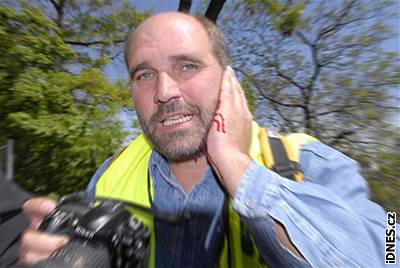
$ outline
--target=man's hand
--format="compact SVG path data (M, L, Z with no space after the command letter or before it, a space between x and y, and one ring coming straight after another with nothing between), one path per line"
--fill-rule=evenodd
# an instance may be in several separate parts
M68 242L68 238L64 236L46 234L38 230L38 228L43 219L56 207L56 202L45 198L39 197L28 200L23 206L23 212L31 221L30 227L25 231L22 237L22 241L20 251L20 262L27 264L34 264L39 261L48 258L52 252L66 244Z
M209 161L218 175L230 195L234 196L241 180L246 170L251 163L251 159L248 154L251 136L251 132L252 116L248 108L246 99L243 91L231 67L227 67L223 77L221 88L219 105L216 112L214 121L210 129L207 140L207 156ZM286 230L280 222L274 221L279 241L294 254L298 257L304 260L303 256L293 243L292 243Z
M251 159L248 154L251 134L252 115L248 108L246 99L243 91L236 77L232 68L228 66L225 71L223 76L218 106L215 114L214 121L210 129L207 139L207 155L208 159L224 185L231 196L234 196L245 171L251 163Z

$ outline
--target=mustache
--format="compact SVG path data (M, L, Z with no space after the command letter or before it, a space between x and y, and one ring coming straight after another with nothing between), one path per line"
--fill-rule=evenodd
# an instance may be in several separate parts
M198 115L201 117L201 111L199 107L197 105L185 104L176 100L171 102L160 104L159 103L157 111L151 116L150 121L154 123L159 122L163 116L167 114L176 112L180 112Z

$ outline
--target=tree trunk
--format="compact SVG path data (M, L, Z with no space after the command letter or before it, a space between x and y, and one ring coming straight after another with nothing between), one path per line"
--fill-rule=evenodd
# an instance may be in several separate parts
M222 9L224 4L225 4L226 0L211 0L207 9L206 14L205 12L205 17L209 18L211 20L215 23L216 23L218 16L220 13Z
M180 0L178 11L181 12L189 14L190 12L191 7L192 3L192 0Z
M226 1L227 0L210 0L205 16L211 20L215 23L216 23L218 16L220 13ZM179 2L179 6L178 11L181 12L189 14L192 4L192 0L180 0Z

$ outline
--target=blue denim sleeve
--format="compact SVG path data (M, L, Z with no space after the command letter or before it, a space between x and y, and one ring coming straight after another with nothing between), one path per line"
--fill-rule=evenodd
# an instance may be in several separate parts
M368 199L368 187L365 181L359 173L357 163L334 149L319 142L311 142L301 150L300 163L305 179L302 184L282 177L270 170L253 162L246 172L240 184L233 202L234 209L240 214L243 221L248 227L253 238L262 256L272 267L342 267L381 267L385 265L384 258L385 244L386 212L379 206ZM301 260L295 256L277 240L274 221L280 222L285 228L292 242L304 257L306 261Z
M93 199L95 196L95 191L96 185L101 176L109 166L110 165L112 161L112 157L106 159L102 164L96 171L90 180L86 190L87 198L89 200L93 200Z

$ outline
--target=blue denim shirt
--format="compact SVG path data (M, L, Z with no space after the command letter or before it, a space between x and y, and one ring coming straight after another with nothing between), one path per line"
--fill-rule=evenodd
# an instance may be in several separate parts
M305 177L304 183L298 183L282 177L270 170L253 162L244 175L233 201L233 207L241 216L256 244L264 261L271 267L384 267L386 213L380 206L368 200L368 187L364 179L360 176L356 162L337 151L319 142L310 142L301 149L300 164ZM158 209L176 214L184 212L191 214L191 220L181 224L173 224L159 221L155 222L156 240L156 267L217 267L224 237L224 227L222 210L224 195L215 175L210 168L206 171L201 181L194 185L189 193L185 193L163 158L156 152L151 156L150 171L154 179L154 204ZM292 242L307 261L299 260L277 240L274 220L283 224ZM109 160L96 173L89 185L88 191L93 193L95 183L108 165ZM400 240L399 230L396 239Z
M152 154L150 162L150 172L153 178L154 188L154 199L153 204L161 211L174 215L180 215L184 214L190 216L190 220L180 223L173 224L161 221L155 221L156 245L156 267L172 267L176 268L183 267L217 267L219 262L219 257L222 250L224 239L224 234L222 218L222 206L224 199L224 194L216 179L212 169L208 168L204 174L202 180L197 183L191 188L190 192L186 193L174 174L170 171L168 163L164 158L154 151ZM205 247L205 242L209 227L213 219L217 215L218 220L210 242L211 247Z

